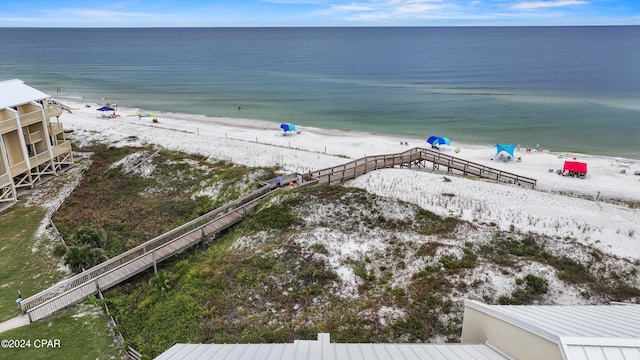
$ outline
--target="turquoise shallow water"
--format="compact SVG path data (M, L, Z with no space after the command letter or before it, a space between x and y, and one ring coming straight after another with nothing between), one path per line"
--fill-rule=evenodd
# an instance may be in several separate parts
M53 95L62 87L61 94L89 102L116 102L122 105L150 110L248 118L310 126L418 137L439 134L460 142L481 144L510 143L532 146L539 142L545 149L640 158L640 27L523 27L519 28L266 28L100 29L0 29L0 79L20 78L28 84Z

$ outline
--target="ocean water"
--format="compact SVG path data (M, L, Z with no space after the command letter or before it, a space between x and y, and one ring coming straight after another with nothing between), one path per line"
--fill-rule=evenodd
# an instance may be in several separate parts
M30 29L0 28L0 80L19 78L32 86L50 94L73 99L99 103L116 102L121 105L149 110L199 114L292 123L296 125L417 137L441 135L460 142L478 144L513 143L532 148L538 142L544 149L640 158L640 26L622 27L332 28L272 28Z

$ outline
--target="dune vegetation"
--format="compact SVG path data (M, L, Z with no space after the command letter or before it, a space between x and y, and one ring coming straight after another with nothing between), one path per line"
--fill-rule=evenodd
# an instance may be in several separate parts
M338 186L312 186L274 192L242 222L219 236L207 248L196 247L160 264L157 275L151 269L106 292L105 300L128 344L148 357L155 357L175 343L289 342L295 339L315 339L318 332L329 332L335 342L459 342L464 299L475 299L494 304L582 304L640 300L637 264L605 254L571 239L500 230L488 223L469 223L456 218L439 216L412 204L376 195L361 189ZM210 163L205 158L162 150L152 158L155 149L95 147L94 163L76 189L53 218L70 247L90 247L106 258L151 238L256 188L261 181L275 176L275 169L243 167L224 162Z

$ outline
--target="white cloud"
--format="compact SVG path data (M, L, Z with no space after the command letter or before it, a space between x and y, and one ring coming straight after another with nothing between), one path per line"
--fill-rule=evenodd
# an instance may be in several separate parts
M395 14L409 14L426 13L431 11L438 10L442 8L442 6L437 4L415 3L413 4L405 4L395 9Z
M330 14L334 16L344 16L350 20L367 21L378 21L409 17L422 17L452 7L441 0L390 0L388 1L373 1L353 2L345 4L335 4L330 7L330 10L318 11L318 13Z
M524 10L529 10L543 8L549 8L571 6L588 4L588 2L583 0L554 0L552 1L534 1L518 3L510 7L513 9Z

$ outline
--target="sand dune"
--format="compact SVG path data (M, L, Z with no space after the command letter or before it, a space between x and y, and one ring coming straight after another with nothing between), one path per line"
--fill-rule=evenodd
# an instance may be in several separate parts
M452 139L452 146L442 146L443 153L539 180L536 189L531 189L421 170L393 169L382 170L367 174L345 184L360 187L377 194L410 202L439 214L455 216L474 222L494 223L501 229L572 238L618 256L640 259L640 209L627 206L624 202L640 202L640 176L635 176L633 171L640 171L640 161L590 155L527 151L523 148L514 152L519 161L496 155L495 147L461 144ZM73 129L72 139L78 143L104 142L117 146L154 144L158 147L198 154L249 166L278 166L285 172L307 172L337 165L365 156L401 152L416 146L429 147L424 138L399 138L391 136L299 127L301 132L284 135L278 124L253 120L212 118L196 115L157 113L157 124L148 118L126 115L149 112L138 109L117 109L120 116L112 119L98 117L96 113L97 104L65 103L76 110L61 117L65 129ZM555 171L562 168L564 159L574 159L588 163L589 169L586 179L557 175Z

